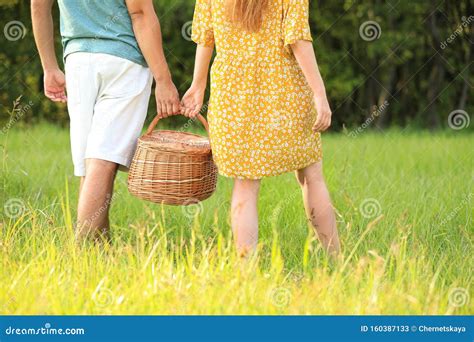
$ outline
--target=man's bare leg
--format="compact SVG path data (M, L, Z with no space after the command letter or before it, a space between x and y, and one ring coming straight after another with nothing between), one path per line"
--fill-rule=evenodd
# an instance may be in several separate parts
M80 196L84 185L85 179L85 177L80 177L80 181L79 192L79 198L80 200Z
M77 227L76 236L78 240L89 238L94 240L108 238L110 226L109 219L109 209L112 201L113 191L113 186L118 166L116 163L106 161L97 159L88 159L86 167L86 176L81 181L78 209Z

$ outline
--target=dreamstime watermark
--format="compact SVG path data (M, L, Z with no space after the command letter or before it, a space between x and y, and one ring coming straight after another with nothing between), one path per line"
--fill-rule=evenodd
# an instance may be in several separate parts
M277 287L272 290L270 294L270 297L273 304L274 305L278 307L285 307L289 305L292 297L290 290L284 287Z
M7 40L12 41L17 41L24 38L26 35L27 30L24 24L20 21L15 20L7 23L4 27L4 35Z
M469 194L465 196L458 206L451 211L440 223L440 226L444 226L448 224L453 218L455 218L465 205L469 203L472 199L473 195L473 193L469 193Z
M112 304L114 300L114 296L113 292L109 289L101 286L96 289L92 295L92 298L94 302L98 307L102 307L103 308L108 306Z
M85 44L85 49L92 49L94 44L98 41L102 39L101 38L105 33L109 32L111 28L115 23L120 22L124 20L124 14L120 12L113 15L107 17L104 25L102 25L101 29L96 32L96 33L92 39L86 41Z
M0 315L6 314L8 315L14 312L17 304L16 298L12 296L12 297L9 298L6 303L0 306Z
M2 134L6 134L27 112L29 112L34 105L34 102L30 100L27 104L23 105L20 105L19 100L20 102L21 97L15 101L13 110L8 122L5 125L1 130Z
M292 203L297 197L301 196L301 192L300 191L296 191L291 194L291 195L284 198L277 204L271 214L269 215L263 220L262 225L269 225L273 224L277 222L284 208L288 203Z
M382 33L382 30L379 24L375 21L364 21L366 22L362 23L359 29L359 34L362 39L366 41L371 42L376 40L380 38Z
M188 118L188 119L184 125L183 125L179 131L179 132L183 132L189 129L193 123L197 120L198 120L197 117L193 117L195 118ZM199 112L201 114L205 113L208 109L209 105L209 101L202 106L202 107Z
M17 298L13 295L11 295L9 299L4 303L3 302L0 306L0 315L6 314L7 315L13 315L15 312L18 305ZM24 284L15 286L15 290L17 291L17 297L19 297L23 290L28 287L30 283L30 279L28 279Z
M84 223L85 225L89 225L91 224L108 211L113 201L116 197L120 195L120 192L117 192L112 195L107 195L107 197L103 205L99 207L97 211L95 211L93 215L87 219Z
M268 126L270 129L279 130L283 130L287 128L290 128L294 126L293 120L290 117L277 113L277 115L272 118L270 124L269 122Z
M459 109L451 112L448 116L448 124L451 129L456 130L461 130L470 126L470 117L469 115L466 111Z
M449 291L448 300L450 305L454 307L460 307L465 305L469 303L470 297L468 290L464 288L454 288Z
M50 323L45 323L43 327L35 328L19 328L10 326L5 329L5 334L8 335L85 335L85 328L53 328Z
M187 218L192 219L198 215L203 212L204 208L202 202L195 198L191 198L186 200L183 204L181 208L183 213Z
M440 48L443 50L447 48L449 44L453 43L463 32L465 28L467 28L470 24L474 22L474 16L472 15L468 17L463 16L461 19L462 21L449 37L444 41L440 43Z
M201 148L210 148L210 144L208 139L196 140L195 138L194 140L188 139L178 139L161 136L157 136L156 140L162 143L182 144Z
M23 215L26 210L26 206L23 200L18 198L10 198L5 202L4 207L4 212L7 217L11 219L16 219L21 216Z
M388 101L386 99L382 105L375 108L375 110L371 113L370 117L365 120L364 123L355 129L348 133L349 136L353 138L357 137L358 135L364 131L367 127L371 125L374 120L379 117L385 112L389 105L390 105Z
M382 211L381 205L380 205L379 201L373 198L366 198L361 204L359 208L359 210L363 217L368 218L368 219L376 217L380 215Z
M192 21L189 21L182 25L181 32L183 38L188 41L192 41Z

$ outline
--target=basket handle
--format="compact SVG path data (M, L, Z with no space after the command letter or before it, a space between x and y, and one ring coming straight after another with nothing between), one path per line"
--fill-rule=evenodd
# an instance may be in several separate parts
M146 135L147 135L151 134L154 130L156 126L161 119L159 116L156 116L151 123L148 128L145 134ZM198 114L197 117L204 127L207 133L209 134L209 126L205 118L200 114ZM193 121L196 119L192 119Z

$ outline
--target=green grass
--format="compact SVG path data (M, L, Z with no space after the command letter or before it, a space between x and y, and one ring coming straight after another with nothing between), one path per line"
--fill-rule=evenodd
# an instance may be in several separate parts
M75 246L72 232L78 183L72 176L67 131L47 124L30 128L15 127L1 140L2 148L0 215L0 314L371 314L473 314L472 269L474 162L473 135L458 132L410 133L393 130L386 133L364 133L355 138L342 135L324 135L325 174L336 207L343 248L343 260L334 263L327 260L305 219L299 188L292 174L263 181L259 210L261 222L259 259L243 264L237 260L233 248L228 218L231 181L221 178L215 195L200 207L163 207L136 199L127 192L125 173L119 175L112 212L113 244L105 248L93 245Z

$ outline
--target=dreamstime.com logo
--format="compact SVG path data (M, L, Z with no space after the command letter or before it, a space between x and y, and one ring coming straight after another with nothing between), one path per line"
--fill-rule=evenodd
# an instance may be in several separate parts
M188 41L192 41L192 21L188 21L182 26L181 33L183 38Z
M24 38L26 34L27 30L24 24L20 21L15 20L7 23L4 27L4 35L7 40L12 41L17 41Z
M468 290L464 288L454 288L452 289L451 289L448 296L449 304L452 306L457 307L461 307L469 303L470 298Z
M8 200L7 200L5 204L4 205L4 212L6 216L12 219L16 219L23 215L26 210L26 206L23 200L18 198L12 198Z
M373 198L366 198L360 205L359 210L363 217L370 219L376 217L380 215L382 211L381 205L380 205L379 201Z
M469 115L466 111L459 109L451 112L448 117L448 124L451 129L456 130L461 130L470 126L470 117Z
M270 294L270 299L271 297L272 304L278 307L285 307L289 305L292 296L290 290L286 288L282 287L277 287L272 290Z
M463 16L461 19L461 23L458 26L451 34L446 40L440 43L440 47L443 51L445 49L459 37L463 35L464 30L466 30L474 21L474 16L472 15L468 17Z
M92 298L94 302L98 307L102 307L102 308L106 307L110 305L114 302L114 294L111 290L107 288L103 287L99 288L93 293Z
M390 104L388 101L384 101L384 103L380 106L376 106L372 113L370 117L365 120L363 124L355 129L348 133L348 136L354 138L356 137L366 129L374 120L382 115L383 115Z
M53 328L50 323L45 323L44 327L34 328L20 328L10 326L4 330L7 336L36 335L85 335L85 328Z
M364 21L366 22L362 23L359 29L359 33L361 38L365 41L370 42L374 41L380 38L382 34L382 30L380 25L375 21Z
M197 199L193 198L189 198L191 199L186 200L181 207L183 214L189 219L193 219L197 216L195 215L200 215L203 211L204 210L203 203Z
M0 133L5 134L19 121L23 118L23 116L29 112L31 110L35 103L34 102L30 100L27 104L20 104L20 101L22 97L21 95L14 103L14 109L8 121L5 125L0 131Z

